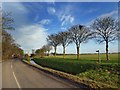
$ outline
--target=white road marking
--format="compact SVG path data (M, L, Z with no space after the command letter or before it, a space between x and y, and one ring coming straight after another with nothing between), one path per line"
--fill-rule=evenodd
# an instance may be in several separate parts
M18 88L22 88L21 87L16 77L14 72L13 71L13 75L18 86Z
M11 68L13 68L12 64L11 63Z

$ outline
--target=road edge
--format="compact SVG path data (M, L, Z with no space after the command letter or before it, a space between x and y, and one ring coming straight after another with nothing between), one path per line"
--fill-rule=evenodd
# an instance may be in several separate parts
M45 72L52 74L56 76L58 76L65 79L69 80L70 82L75 83L81 86L80 88L87 88L92 89L105 88L114 88L109 85L105 85L107 84L101 83L99 81L99 83L92 80L90 80L83 78L85 79L80 78L77 76L70 74L60 71L55 70L50 68L43 67L39 65L30 63L29 61L23 60L23 62L34 67L39 69Z
M95 89L86 84L79 82L74 81L73 78L74 77L75 77L77 76L73 75L59 71L52 69L44 67L41 66L37 64L33 64L28 61L24 60L22 60L23 62L38 69L42 71L55 76L58 77L65 79L67 81L71 82L72 84L75 83L73 84L79 87L79 88L83 88L83 89L87 88L92 89L94 90ZM76 78L76 79L77 79L78 78Z

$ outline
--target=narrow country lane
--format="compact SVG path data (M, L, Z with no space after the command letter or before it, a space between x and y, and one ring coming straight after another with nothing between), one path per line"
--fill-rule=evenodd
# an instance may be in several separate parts
M19 60L9 60L2 63L2 88L77 88L77 87L71 84L66 81L64 81L64 80L49 74L39 70L26 64Z

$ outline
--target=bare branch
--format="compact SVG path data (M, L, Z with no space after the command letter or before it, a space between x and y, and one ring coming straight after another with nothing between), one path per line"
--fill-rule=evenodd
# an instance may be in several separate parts
M118 29L117 23L115 19L111 17L103 17L105 18L100 18L95 20L91 26L91 29L92 27L94 34L95 32L95 37L98 43L99 42L100 43L105 42L106 44L106 56L107 60L109 60L108 55L108 43L113 41L117 39L118 33L117 35Z

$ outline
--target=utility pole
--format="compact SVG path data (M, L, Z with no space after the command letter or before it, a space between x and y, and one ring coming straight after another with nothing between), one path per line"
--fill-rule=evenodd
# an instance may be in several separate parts
M99 50L95 51L98 52L98 63L100 60Z

